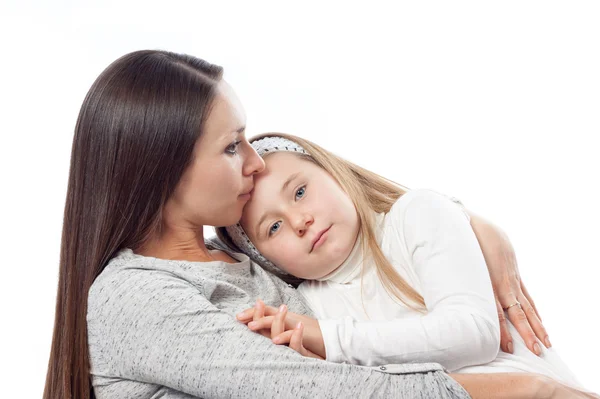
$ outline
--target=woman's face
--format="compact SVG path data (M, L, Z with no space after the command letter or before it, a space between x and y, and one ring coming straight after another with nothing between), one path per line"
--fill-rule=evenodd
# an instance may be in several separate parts
M240 223L250 239L264 256L286 272L305 279L316 279L327 275L341 265L349 255L357 239L359 228L359 219L352 201L331 175L318 166L292 153L280 152L271 154L265 158L266 170L255 178L255 190L251 200L247 203Z
M251 191L254 187L253 176L264 169L264 162L248 142L245 136L246 117L241 103L232 89L224 80L218 84L217 94L205 123L202 135L196 142L191 163L184 173L175 190L165 207L165 216L169 218L171 224L175 223L178 227L223 226L237 223L242 214L243 207L251 197Z

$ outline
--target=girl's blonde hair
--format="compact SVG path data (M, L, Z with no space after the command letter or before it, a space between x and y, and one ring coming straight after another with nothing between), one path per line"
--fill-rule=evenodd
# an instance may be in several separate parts
M282 137L297 143L305 149L308 154L293 153L298 156L312 162L326 171L334 178L351 199L356 209L360 221L359 234L365 258L373 257L378 276L383 286L390 296L399 300L407 306L419 312L424 312L426 308L422 296L414 289L399 275L383 253L376 239L375 228L375 220L372 213L387 213L398 199L410 189L405 187L344 159L330 152L310 141L290 134L274 133L266 133L250 138L251 142L267 137ZM228 245L236 249L224 228L216 228L217 236ZM363 267L361 279L365 271Z

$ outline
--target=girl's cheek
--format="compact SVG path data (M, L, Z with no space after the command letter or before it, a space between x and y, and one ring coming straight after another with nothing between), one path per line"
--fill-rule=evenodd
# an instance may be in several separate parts
M277 243L275 243L274 247L280 254L280 256L286 256L284 255L292 256L298 252L298 242L292 237L287 234L279 234L277 238ZM286 232L281 232L284 233Z

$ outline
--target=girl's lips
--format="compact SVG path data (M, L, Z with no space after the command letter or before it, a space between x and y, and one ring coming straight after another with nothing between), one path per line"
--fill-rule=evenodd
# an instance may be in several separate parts
M327 234L331 227L330 225L328 228L322 231L316 236L314 241L310 252L314 251L316 249L322 245L327 239Z

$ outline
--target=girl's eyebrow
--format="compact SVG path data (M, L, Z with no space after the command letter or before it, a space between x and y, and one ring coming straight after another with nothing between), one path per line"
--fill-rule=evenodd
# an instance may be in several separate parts
M297 178L297 177L302 173L298 172L289 176L282 186L280 193L282 194L293 180ZM259 220L256 226L255 232L255 236L259 238L261 237L260 232L260 228L263 223L267 217L269 213L264 213Z
M300 175L300 172L290 175L284 184L283 185L280 192L283 193L286 189L289 184Z

